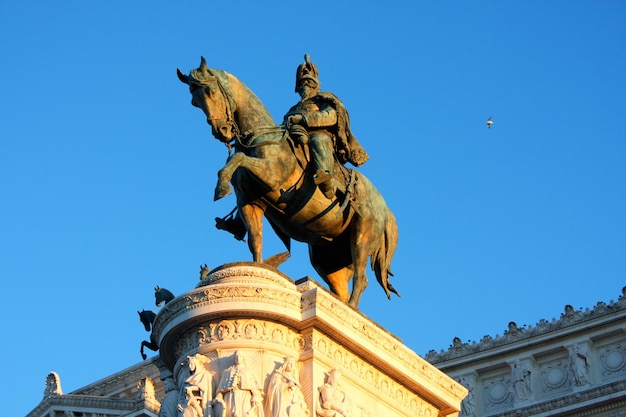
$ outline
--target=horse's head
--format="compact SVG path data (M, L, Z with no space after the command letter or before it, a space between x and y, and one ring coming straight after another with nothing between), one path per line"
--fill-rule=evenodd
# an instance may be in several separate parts
M156 315L154 312L146 310L142 310L141 312L138 311L141 323L143 324L146 331L150 331L151 330L151 326L155 319Z
M197 366L197 360L195 356L187 356L187 362L188 368L192 374L196 370Z
M201 63L199 67L191 71L189 75L185 75L177 68L178 78L184 83L188 85L192 96L191 104L196 107L200 108L205 114L207 118L207 122L211 125L213 135L222 142L227 143L235 139L238 130L234 120L235 105L233 101L229 99L218 77L207 66L204 57L201 57Z
M208 264L204 264L204 266L201 265L200 268L200 280L203 280L210 274L211 270L207 265Z
M163 302L166 304L174 298L175 298L174 294L169 291L169 290L161 288L157 285L155 288L155 303L157 307L160 307Z

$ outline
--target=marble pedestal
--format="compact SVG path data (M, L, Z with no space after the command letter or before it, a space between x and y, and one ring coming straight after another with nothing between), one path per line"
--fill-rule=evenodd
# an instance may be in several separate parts
M221 415L221 400L230 393L227 386L234 375L232 367L238 362L243 373L237 380L249 390L264 410L265 417L288 416L346 417L385 416L456 416L467 392L465 388L441 372L403 345L401 341L356 310L348 306L311 279L305 279L295 282L274 268L256 263L232 263L216 268L193 290L170 301L159 313L153 325L153 334L160 347L160 358L163 364L161 378L170 381L169 400L163 401L163 407L172 407L177 401L183 411L188 406L189 415ZM277 371L283 370L287 358L293 358L295 381L285 392L295 405L296 398L302 398L302 407L294 405L291 409L272 403L276 391L272 386ZM208 382L196 383L202 371L211 376ZM194 398L193 407L185 402L185 393ZM263 415L260 410L246 410L249 416ZM200 389L194 385L206 384ZM202 361L193 360L201 355Z

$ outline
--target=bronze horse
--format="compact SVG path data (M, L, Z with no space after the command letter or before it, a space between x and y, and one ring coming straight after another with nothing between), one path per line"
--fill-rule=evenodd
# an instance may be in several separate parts
M140 312L138 312L140 319L141 323L143 324L146 331L151 332L153 324L156 317L156 313L152 311L147 310L143 310ZM152 333L150 335L150 341L142 341L140 349L141 356L144 360L148 357L144 352L144 347L154 351L158 351L158 345Z
M289 251L291 239L308 243L311 265L341 300L356 308L367 284L366 269L369 258L377 279L389 299L391 292L399 295L389 281L391 260L397 245L398 231L395 217L387 206L382 196L366 177L337 163L336 182L344 184L332 200L327 199L313 181L313 164L308 165L308 149L290 139L282 126L277 126L268 111L258 97L238 79L225 71L208 68L203 57L200 66L186 75L177 69L179 79L189 86L193 105L203 110L215 138L235 149L224 167L219 170L215 196L216 200L231 193L229 182L234 186L238 209L248 234L248 245L255 262L262 262L262 220L264 215ZM348 288L352 278L352 293Z

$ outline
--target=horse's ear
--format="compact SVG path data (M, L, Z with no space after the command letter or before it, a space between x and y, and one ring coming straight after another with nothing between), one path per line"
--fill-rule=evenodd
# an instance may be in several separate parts
M203 71L208 70L205 58L202 55L201 58L201 63L199 69Z
M177 74L180 81L188 85L189 85L189 81L188 76L184 74L177 68Z

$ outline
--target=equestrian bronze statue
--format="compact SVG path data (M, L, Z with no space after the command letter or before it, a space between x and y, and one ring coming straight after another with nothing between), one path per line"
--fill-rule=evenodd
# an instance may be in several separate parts
M235 221L244 224L249 248L255 262L263 262L262 249L262 225L264 216L289 251L291 239L307 243L312 266L338 298L356 308L367 284L366 269L369 260L378 281L389 299L391 292L399 295L389 281L391 260L397 245L398 230L395 218L379 192L363 174L345 166L335 158L332 174L332 188L321 189L315 175L320 171L313 160L305 129L301 129L299 135L290 134L286 125L277 125L259 98L245 85L234 76L224 71L208 67L203 57L200 66L186 75L177 70L179 79L189 86L193 105L204 112L214 137L227 145L229 152L234 150L218 173L215 201L229 194L233 185L238 206ZM352 292L348 283L352 278Z

